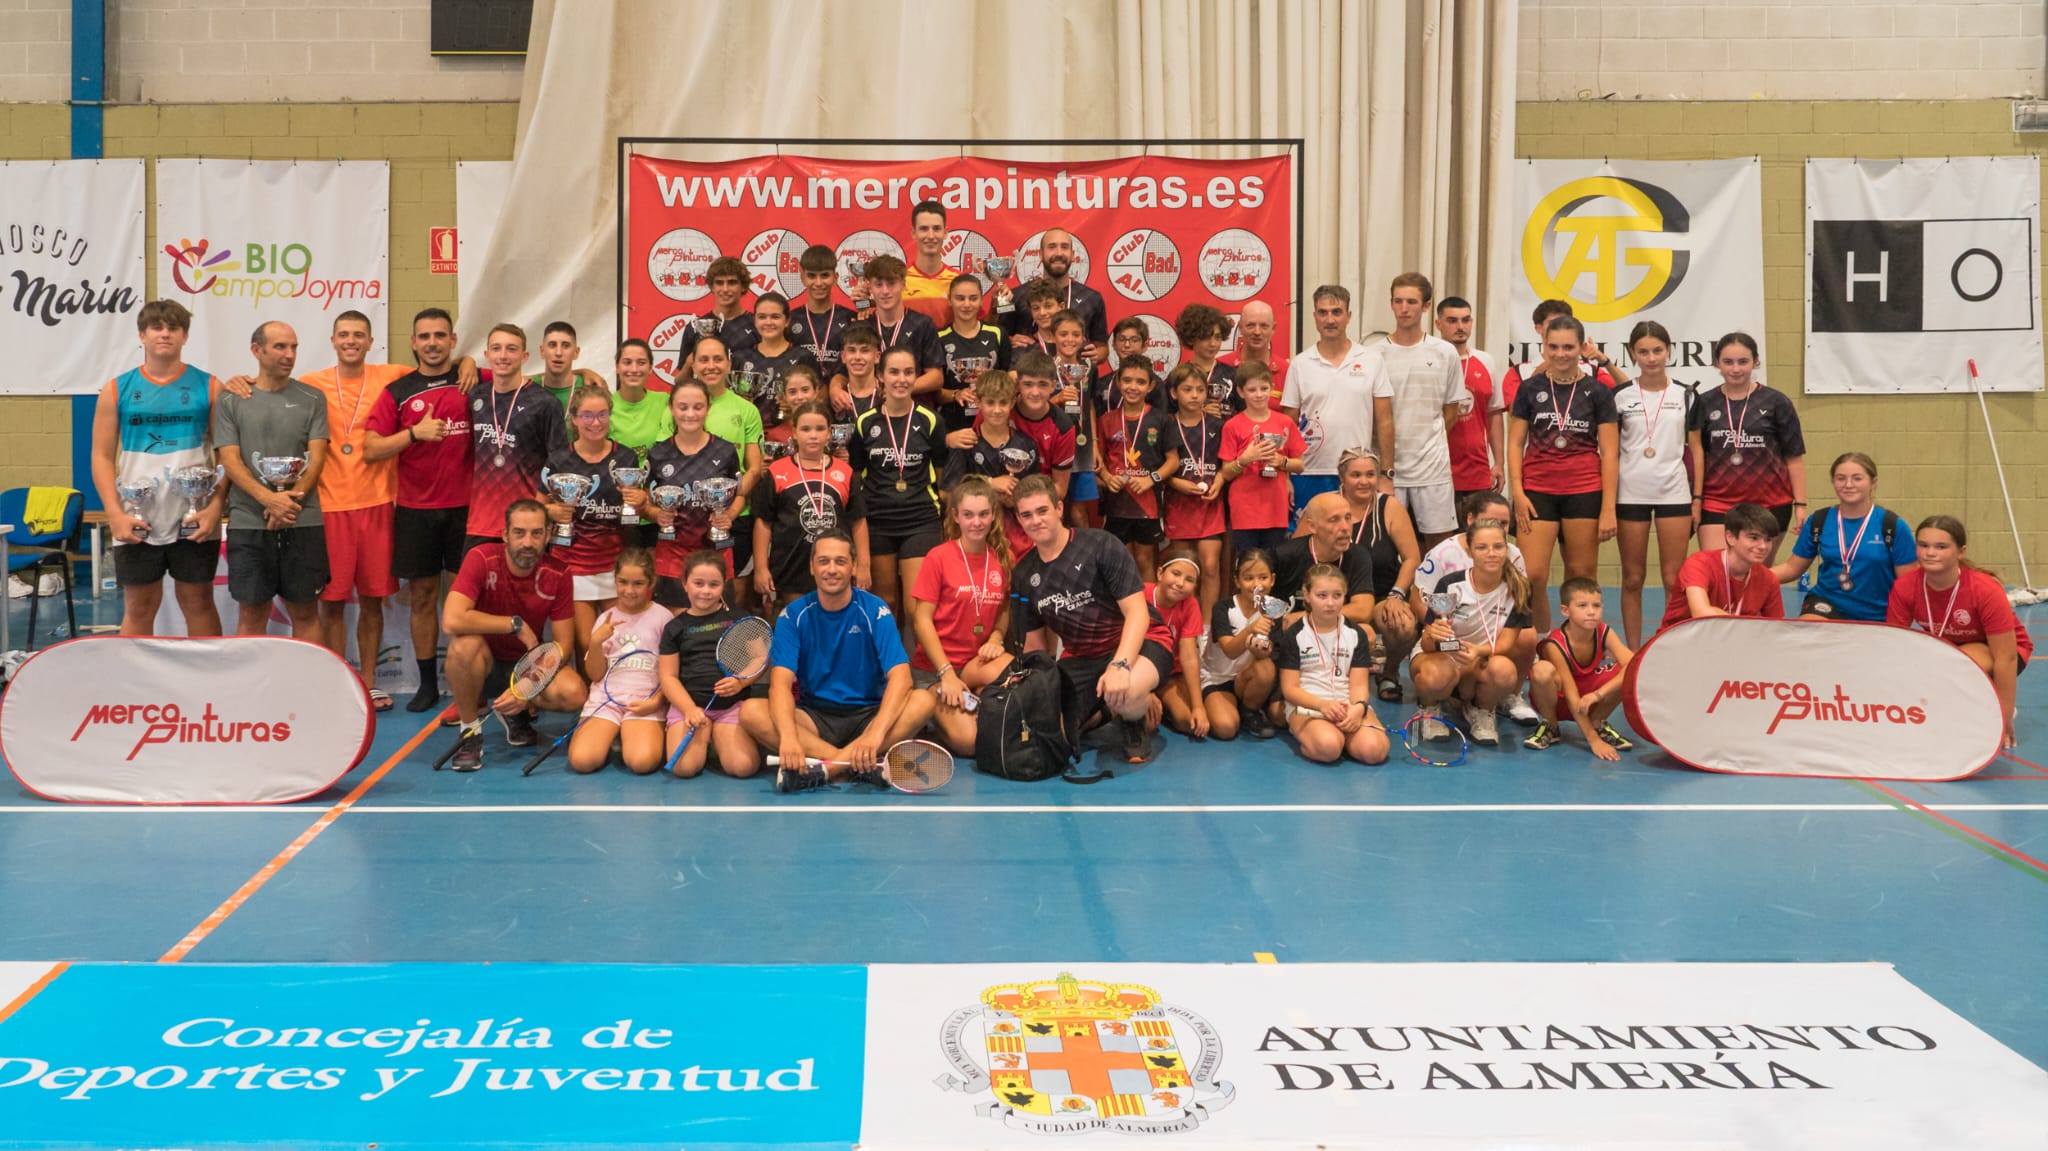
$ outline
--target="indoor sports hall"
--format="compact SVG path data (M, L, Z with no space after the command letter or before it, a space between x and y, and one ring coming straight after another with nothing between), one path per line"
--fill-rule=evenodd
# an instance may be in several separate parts
M0 761L0 1149L9 1148L1428 1148L2041 1148L2048 1131L2048 687L2024 672L2048 597L2041 298L2040 154L2048 135L2048 5L1519 0L741 5L703 0L15 0L0 17L0 331L26 367L0 383ZM930 759L876 733L867 775L818 750L855 651L891 650L877 615L814 653L794 616L891 591L917 595L890 389L929 365L956 411L980 378L892 352L891 292L947 307L961 277L988 294L935 339L986 321L1015 377L1020 438L1034 365L1070 452L1050 517L989 497L988 554L945 539L998 594L968 645L1022 650L1023 612L1081 664L1094 637L1063 631L1060 571L1102 524L1108 597L1197 658L1271 614L1277 737L1194 738L1114 702L1143 669L1095 666L1106 718L1047 779L1004 778L1027 682L991 672L965 748L946 750L946 675L917 664ZM749 680L719 629L755 613L778 621L757 697L773 724L791 679L809 737L753 737L768 765L745 778L721 767L750 712L701 713L716 762L689 778L667 727L643 775L629 741L571 768L634 655L568 612L632 598L633 540L652 545L640 596L696 595L665 549L698 538L743 574L692 602L704 679ZM1280 478L1217 454L1199 480L1269 479L1305 542L1230 537L1219 605L1169 629L1158 589L1209 562L1166 502L1134 525L1137 429L1115 488L1111 434L1184 376L1214 387L1212 311L1233 376L1272 355ZM756 348L764 296L827 337L879 325L874 400L860 401L857 336L832 356L858 416L791 403L767 487L657 504L661 441L633 458L623 418L644 386L679 444L732 440L681 398L768 404L797 377L742 374L715 262L732 256ZM453 526L462 574L429 555L423 616L387 513L411 511L407 451L460 429L477 469L523 450L496 405L544 409L557 481L601 392L612 430L615 548L602 585L557 564L601 497L539 479ZM1454 467L1466 418L1482 481L1507 492L1516 558L1555 544L1540 614L1511 575L1504 527L1426 533L1407 382L1344 384L1318 413L1302 363L1398 363L1417 322L1466 382L1422 411ZM1324 445L1393 453L1395 538L1463 541L1451 576L1394 556L1421 639L1389 683L1365 672L1403 619L1352 620L1357 577L1314 547L1330 517L1377 532L1314 462ZM1135 334L1153 375L1103 403L1093 465L1060 409L1060 320L1030 315L1064 277L1061 315ZM386 539L336 599L295 600L289 554L251 561L248 538L302 534L317 492L332 588L339 540L381 521ZM1549 513L1540 453L1573 437L1584 383L1616 429L1585 436L1598 510ZM1432 710L1423 685L1469 653L1564 711L1538 728L1454 674L1466 702ZM839 502L847 567L801 469L814 430L827 467L895 467ZM1386 732L1384 762L1308 759L1315 738L1360 707ZM1233 598L1236 553L1306 547L1300 569ZM931 451L929 487L947 517L992 486ZM269 450L283 423L295 387L327 396L298 457ZM554 606L494 613L498 585L561 570ZM405 410L438 364L459 396L441 427ZM788 499L814 593L795 596L775 515ZM1467 629L1458 597L1490 580L1515 607ZM199 366L182 409L143 390L169 362ZM913 617L903 655L952 645L951 624ZM559 636L564 677L507 671ZM388 446L397 487L347 506ZM1620 752L1570 708L1597 691ZM1555 634L1517 665L1500 630ZM173 413L196 403L207 424L182 450ZM765 594L724 531L757 540ZM1716 489L1746 455L1780 472ZM185 326L136 318L172 300ZM1575 559L1598 587L1561 589ZM1095 512L1072 481L1100 472Z

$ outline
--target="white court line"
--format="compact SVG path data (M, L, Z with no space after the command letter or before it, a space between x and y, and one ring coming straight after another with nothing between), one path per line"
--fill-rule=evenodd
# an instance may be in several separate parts
M557 814L572 813L721 815L725 814L868 815L1043 814L1082 815L1139 814L1453 814L1504 813L1508 814L1641 813L1748 813L1898 812L1892 804L1668 804L1276 805L948 805L914 801L887 805L819 805L797 804L749 805L592 805L356 806L349 813L359 815L515 814ZM0 814L218 814L305 813L305 806L171 806L54 804L46 806L0 806ZM1952 812L2048 812L2048 803L2038 804L1925 804L1929 810Z

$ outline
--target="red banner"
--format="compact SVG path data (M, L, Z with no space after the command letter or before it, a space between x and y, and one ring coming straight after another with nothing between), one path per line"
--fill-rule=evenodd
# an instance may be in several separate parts
M1217 307L1234 323L1244 303L1257 298L1274 308L1277 341L1292 336L1294 181L1291 154L1244 160L1196 160L1149 156L1079 163L1047 163L960 157L915 161L848 161L781 155L709 164L632 155L629 167L625 334L650 340L659 379L672 380L676 348L689 321L711 310L707 268L718 255L736 255L749 266L752 292L779 291L798 306L803 294L798 257L812 243L832 246L840 264L839 302L850 302L848 265L885 254L913 260L909 212L922 199L937 199L948 211L947 266L988 279L982 263L994 255L1017 254L1013 284L1036 277L1038 236L1046 227L1065 227L1076 241L1072 276L1103 293L1110 322L1135 314L1150 328L1149 353L1162 371L1183 359L1172 324L1182 308L1197 301Z

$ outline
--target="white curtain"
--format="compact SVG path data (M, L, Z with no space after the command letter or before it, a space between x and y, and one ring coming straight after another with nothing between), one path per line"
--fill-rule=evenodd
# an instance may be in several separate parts
M1400 271L1424 270L1443 294L1468 296L1481 309L1480 345L1516 330L1505 319L1511 231L1516 2L1509 0L1033 0L536 0L512 182L462 334L472 344L495 321L538 325L568 316L589 350L616 343L616 136L1040 139L1298 137L1305 138L1304 282L1348 285L1361 331L1390 327L1385 286ZM726 159L761 151L753 146L677 149L687 159ZM1113 152L1076 146L1065 155L1034 148L1026 159L1099 159ZM829 154L881 158L926 152L840 148ZM1214 147L1177 150L1195 156L1229 156Z

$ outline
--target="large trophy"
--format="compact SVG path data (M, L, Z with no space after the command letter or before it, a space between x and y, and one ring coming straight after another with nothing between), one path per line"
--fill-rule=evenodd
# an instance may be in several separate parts
M988 291L998 291L1003 287L1014 268L1015 261L1006 257L992 257L984 261L983 266L989 280ZM1011 313L1015 311L1014 299L1007 295L999 301L997 309L998 313Z
M649 502L660 511L673 515L687 500L689 493L685 487L671 484L665 484L653 488L649 494ZM677 537L672 517L667 526L662 527L658 535L659 540L672 541Z
M949 367L956 378L967 385L968 395L961 400L962 410L971 417L978 412L978 399L972 392L983 374L994 365L994 357L982 355L964 357L949 361Z
M197 525L200 509L209 503L225 476L225 468L221 465L209 467L200 463L168 471L167 477L171 490L186 500L187 507L182 520L182 534L189 538Z
M732 390L743 397L751 398L760 380L758 369L754 364L750 363L742 366L732 384Z
M1085 363L1059 364L1056 369L1063 387L1070 387L1076 389L1078 395L1063 405L1066 414L1078 417L1082 410L1082 397L1085 393L1091 366Z
M729 477L712 477L699 480L690 485L693 497L692 504L706 509L707 513L714 514L728 507L739 486L739 480ZM709 530L707 540L714 546L721 546L731 543L730 531L713 525Z
M252 457L253 469L261 481L276 491L283 492L292 487L303 474L307 465L307 458L299 456L265 456L259 452L253 452Z
M143 506L153 498L160 484L153 478L140 478L132 481L117 481L115 487L122 510L132 518L143 520Z
M1032 469L1035 462L1035 455L1030 449L1005 447L1000 453L1005 467L1011 476L1016 477L1021 476Z
M553 472L543 468L540 477L540 486L558 501L569 506L574 514L597 488L598 480L594 477L574 472ZM556 524L553 538L557 545L569 545L573 540L573 523L565 522Z
M1432 612L1449 622L1458 605L1458 598L1455 593L1443 592L1428 593L1427 601ZM1462 646L1454 632L1451 636L1439 642L1437 646L1440 652L1452 652L1460 650Z
M712 337L718 336L722 329L723 320L714 312L696 318L692 321L692 325L699 338Z
M620 522L622 526L637 525L642 521L631 505L625 502L623 496L627 490L644 488L647 484L651 473L649 468L643 464L612 466L608 470L622 494Z

